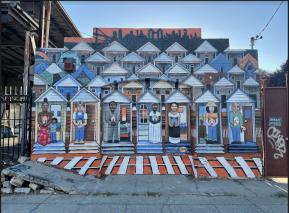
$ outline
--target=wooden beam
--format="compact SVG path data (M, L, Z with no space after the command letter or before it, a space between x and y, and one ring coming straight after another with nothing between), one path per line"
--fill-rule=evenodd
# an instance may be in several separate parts
M46 24L45 29L46 27L45 36L45 43L44 47L47 48L48 48L49 35L50 25L51 8L51 1L46 2L47 4L47 9L45 23L46 21L45 26Z

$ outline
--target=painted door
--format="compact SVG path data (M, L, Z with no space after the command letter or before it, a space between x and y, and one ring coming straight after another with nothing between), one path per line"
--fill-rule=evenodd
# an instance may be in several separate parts
M96 123L97 125L97 120L96 115L97 117L96 108L96 103L88 103L86 104L86 108L87 118L88 116L87 124L85 130L86 140L87 142L91 142L96 141L96 137L95 133L97 129Z
M179 107L179 112L181 116L180 119L180 135L181 141L185 141L188 140L188 130L187 113L187 106L182 105L182 106Z
M244 106L242 107L243 115L243 126L246 128L244 138L246 142L253 142L253 127L252 110L252 106Z
M125 142L131 141L131 114L130 105L120 105L120 120L119 131L120 141L127 141Z
M141 104L139 107L138 124L138 141L148 141L149 137L148 132L149 134L149 110L147 105L145 104Z

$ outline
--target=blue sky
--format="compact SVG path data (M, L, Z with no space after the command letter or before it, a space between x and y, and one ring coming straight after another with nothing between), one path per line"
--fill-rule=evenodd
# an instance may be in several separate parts
M202 30L202 38L230 38L230 48L235 49L241 49L250 48L250 37L255 35L261 31L280 3L280 1L248 2L194 2L189 2L151 1L147 2L143 1L136 2L132 1L125 2L121 1L117 2L112 1L104 2L97 1L93 2L77 1L71 2L67 1L62 4L84 37L89 37L92 33L94 27L121 27L172 28L189 28L200 27ZM255 47L259 53L259 64L260 68L272 72L279 68L288 58L288 2L285 1L263 34L263 39L257 41Z

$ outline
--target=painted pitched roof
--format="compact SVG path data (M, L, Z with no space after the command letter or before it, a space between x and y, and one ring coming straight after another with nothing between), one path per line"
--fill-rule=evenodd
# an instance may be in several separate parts
M104 80L106 79L104 79L100 76L96 76L95 78L91 80L87 86L88 88L93 87L100 87L104 86L108 84L109 83Z
M165 63L172 63L173 61L173 59L165 53L164 52L162 53L155 58L154 61L154 62Z
M127 80L137 80L140 78L134 73L128 77Z
M204 86L202 82L194 76L192 75L191 75L181 83L188 85L192 87L202 87Z
M33 84L36 85L48 85L48 82L41 76L37 74L34 74L33 80Z
M146 92L141 96L137 102L140 103L160 103L160 99L153 94L152 92L148 91Z
M82 41L78 43L70 50L77 51L81 51L94 52L94 50L90 45L89 46L86 42Z
M155 73L162 74L162 73L157 67L150 63L148 63L148 64L141 68L136 72L141 73Z
M174 86L167 81L165 80L161 80L159 81L154 84L153 84L151 88L174 88Z
M127 75L128 73L128 71L126 70L117 63L113 63L113 64L104 70L103 73L105 75Z
M148 42L146 43L135 51L140 52L156 52L158 53L162 51L150 42Z
M123 62L145 62L145 59L137 54L138 53L132 52L130 53L120 60Z
M47 62L44 62L40 63L34 66L33 71L34 69L34 73L39 74L40 74L44 71L49 67L49 64Z
M166 103L174 103L172 102L181 103L189 103L191 102L190 99L178 90L177 90L171 94L167 99L165 102Z
M208 89L207 91L197 98L195 102L198 103L206 103L210 101L214 102L215 103L219 103L219 101Z
M56 82L60 79L64 77L65 75L66 77L66 73L64 72L62 72L54 74L49 73L46 69L45 71L40 74L41 77L48 82L49 85L51 85Z
M182 66L180 64L176 63L176 64L172 66L172 67L168 69L167 74L189 74L190 72Z
M130 100L125 96L121 93L118 91L116 90L114 91L108 95L103 99L103 103L111 103L109 102L114 101L118 103L130 103Z
M201 63L202 61L201 59L196 56L192 54L190 54L184 57L185 58L180 59L181 62L186 63Z
M57 64L53 63L48 67L47 66L46 71L52 74L55 74L63 72L62 70Z
M103 48L102 51L105 52L128 52L129 50L121 44L119 42L115 41L114 41L108 46Z
M93 93L88 90L84 88L77 92L74 97L69 101L73 102L99 102L99 100Z
M194 51L197 52L218 52L218 50L214 47L206 40Z
M122 88L144 88L144 84L143 86L140 82L135 81L131 81L122 86Z
M94 62L98 63L96 62L101 63L110 63L111 61L110 59L104 56L100 53L98 52L96 52L90 56L86 59L85 58L85 62Z
M36 99L35 102L44 102L44 99L47 98L49 104L50 101L51 102L67 102L67 99L60 93L55 89L52 87L51 87L47 90Z
M239 65L241 69L244 69L246 65L248 62L249 61L251 62L255 69L258 69L258 62L252 55L248 53L249 54L247 54L240 60Z
M227 79L228 78L223 77L217 81L214 85L215 86L234 86L234 84Z
M228 71L228 73L233 74L244 74L245 73L244 70L243 70L237 65L236 64L233 68Z
M194 74L198 74L213 73L218 73L218 71L214 68L208 64L206 64L200 68L196 71L195 70Z
M240 103L252 103L256 102L247 95L247 94L242 91L242 90L239 89L237 90L228 98L226 102L229 103L235 103L233 102Z
M220 71L223 69L224 72L228 72L232 67L232 65L230 61L224 54L221 53L217 55L210 63L211 66L217 70Z
M259 84L256 80L251 77L250 77L246 80L245 81L243 84L243 86L259 86Z
M70 49L67 48L65 47L63 48L41 48L39 49L45 52L45 53L56 52L64 52Z
M90 70L86 64L82 64L72 75L76 80L83 72L89 79L89 80L93 80L91 79L95 78L96 74L91 70Z
M175 42L165 50L167 51L165 52L187 52L187 49L186 49L181 45L177 42Z
M229 47L223 51L226 53L244 53L245 51L245 49L230 49Z
M62 78L54 84L54 86L59 87L59 86L72 87L81 87L81 85L77 80L72 77L72 75L68 74L63 78Z

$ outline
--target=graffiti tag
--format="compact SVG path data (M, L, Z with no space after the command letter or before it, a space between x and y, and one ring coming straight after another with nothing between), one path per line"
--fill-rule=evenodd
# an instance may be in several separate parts
M269 140L268 140L271 145L272 145L272 149L273 149L277 152L272 156L276 159L283 158L285 153L286 153L286 143L284 138L280 130L273 126L272 126L268 128L267 132L267 136Z

